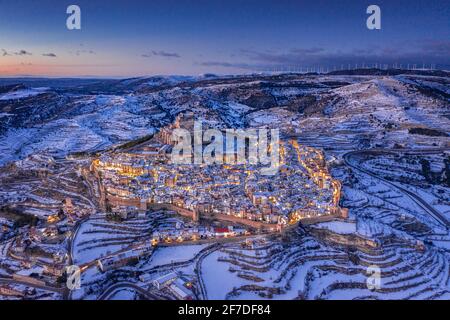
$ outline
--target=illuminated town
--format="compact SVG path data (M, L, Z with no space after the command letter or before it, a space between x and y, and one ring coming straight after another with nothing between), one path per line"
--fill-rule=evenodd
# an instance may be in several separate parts
M314 148L303 147L293 140L281 143L280 153L279 173L273 176L259 175L258 166L245 164L235 165L188 165L170 164L170 154L171 146L163 143L169 142L164 127L161 132L145 144L127 152L116 152L103 155L93 161L89 171L98 181L92 183L98 187L100 202L106 211L125 217L133 211L146 211L150 208L169 208L195 221L206 218L230 221L257 229L272 231L278 231L301 220L308 221L325 221L338 216L346 217L346 210L339 207L340 191L340 182L332 178L328 172L322 153Z
M97 82L62 91L5 87L10 93L0 94L0 107L14 125L14 110L33 110L70 97L77 115L60 116L29 128L10 129L0 137L1 158L0 179L0 299L135 300L284 299L334 299L344 296L352 299L377 298L448 298L449 190L450 173L448 123L444 116L436 116L436 110L446 113L447 102L411 89L410 84L414 80L424 88L435 82L434 96L440 94L441 83L449 80L444 76L374 76L319 74L281 74L234 77L202 77L188 80L175 78L139 78L114 82L118 86L129 86L125 94L91 94L99 87ZM368 281L370 269L382 271L381 287ZM179 134L184 132L191 147L179 154ZM416 120L419 113L434 124L433 129ZM214 145L223 150L209 157L207 151ZM434 107L409 111L410 104ZM393 92L403 99L392 99Z

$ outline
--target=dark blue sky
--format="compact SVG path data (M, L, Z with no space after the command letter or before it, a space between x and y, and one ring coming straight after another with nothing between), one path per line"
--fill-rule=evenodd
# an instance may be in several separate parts
M407 1L403 0L375 1L350 0L244 1L186 0L68 1L42 0L38 1L0 0L0 75L48 75L52 76L77 75L126 76L152 74L196 74L208 72L227 73L248 72L281 67L305 67L321 66L331 68L365 63L432 64L448 69L450 64L450 8L448 0ZM66 30L66 7L74 3L81 7L82 30ZM381 7L382 30L367 30L366 25L366 9L371 3Z

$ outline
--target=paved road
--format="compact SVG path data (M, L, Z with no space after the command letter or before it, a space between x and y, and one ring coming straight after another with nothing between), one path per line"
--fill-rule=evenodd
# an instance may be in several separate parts
M82 224L90 218L87 216L83 217L80 220L76 221L71 233L71 234L68 240L68 249L69 265L72 265L73 263L73 259L74 255L73 252L74 246L74 242L77 236L79 230Z
M202 263L204 259L205 258L213 252L222 248L222 245L218 244L217 246L213 247L211 247L209 251L204 252L199 256L197 261L195 270L197 277L199 285L200 293L203 300L208 300L208 297L206 287L203 281L202 273L201 266L202 268Z
M97 299L98 300L108 300L112 294L121 289L130 289L134 290L149 300L160 300L161 298L144 289L133 283L129 282L121 282L112 285L105 290Z
M352 151L344 154L343 158L346 164L347 165L352 168L384 182L385 183L390 185L404 193L420 207L424 209L428 214L441 224L447 228L450 228L450 223L445 216L440 213L440 212L430 205L423 199L409 190L396 184L373 173L351 162L350 157L357 155L369 155L392 154L396 154L401 152L411 154L426 154L441 153L447 149L434 149L418 150L414 149L384 150L375 149L373 150L368 150Z

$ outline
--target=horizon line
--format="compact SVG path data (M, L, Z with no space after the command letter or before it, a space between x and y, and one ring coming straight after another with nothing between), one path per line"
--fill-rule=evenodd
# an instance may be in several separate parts
M138 78L167 77L191 77L214 76L218 77L252 75L257 75L292 74L322 74L324 75L338 72L370 70L389 71L398 70L396 71L421 72L433 72L437 71L450 73L450 69L424 69L420 68L412 69L387 68L389 69L377 68L356 68L358 69L353 69L331 70L327 72L309 71L311 72L291 71L260 71L236 73L216 73L186 74L152 74L140 75L118 76L110 75L112 76L92 75L63 75L59 76L43 75L0 75L0 79L76 79L109 80L120 80Z

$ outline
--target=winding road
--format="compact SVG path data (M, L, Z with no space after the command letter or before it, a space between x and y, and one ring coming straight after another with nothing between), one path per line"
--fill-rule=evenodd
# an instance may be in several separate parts
M121 282L113 285L109 287L99 296L97 300L109 300L110 296L117 291L121 289L131 289L137 292L149 300L158 300L161 298L157 296L133 283L129 282Z
M405 188L400 186L399 185L377 175L361 167L351 161L351 156L369 155L392 154L404 153L413 154L430 154L441 153L448 150L446 149L428 149L424 150L408 149L399 149L385 150L374 149L372 150L364 150L352 151L347 153L343 155L343 159L346 165L358 171L377 179L382 181L387 184L394 187L407 196L432 217L439 223L448 229L450 227L450 223L445 216L429 204L426 201L416 194Z

